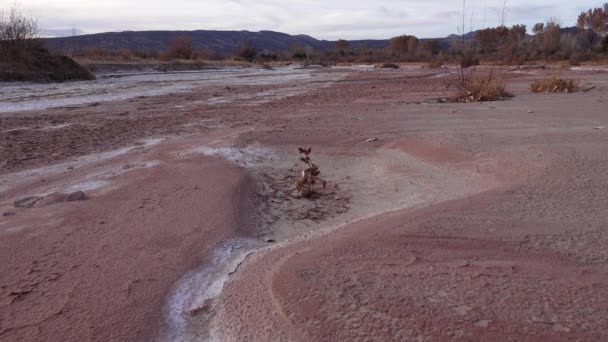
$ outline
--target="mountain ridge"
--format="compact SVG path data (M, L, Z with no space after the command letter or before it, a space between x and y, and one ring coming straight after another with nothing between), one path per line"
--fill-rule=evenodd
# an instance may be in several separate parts
M335 41L327 40L320 40L305 34L292 35L285 33L267 30L257 31L249 31L245 30L237 31L207 30L179 31L154 30L156 31L133 31L107 32L66 37L46 38L47 45L53 50L83 50L95 48L100 48L108 50L118 50L122 49L162 51L166 50L177 37L186 37L190 38L195 49L213 51L223 55L232 54L241 45L250 41L258 51L268 50L277 51L289 49L296 45L303 47L309 46L317 50L328 51L335 47ZM362 39L358 40L348 40L351 47L365 46L371 49L380 49L388 46L390 39ZM444 46L449 45L453 40L462 39L460 35L453 34L443 38L421 38L422 41L436 39ZM465 39L474 39L477 31L473 31L465 34ZM576 27L561 30L569 33L576 32Z

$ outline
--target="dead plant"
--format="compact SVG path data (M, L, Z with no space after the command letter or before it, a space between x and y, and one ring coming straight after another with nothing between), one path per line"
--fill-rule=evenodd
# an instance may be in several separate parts
M327 182L319 178L320 173L318 166L312 162L310 155L312 151L311 147L307 149L302 148L298 148L299 152L304 156L299 159L306 165L306 169L302 170L301 178L296 182L296 187L300 196L305 198L309 198L313 197L316 193L314 186L319 182L322 184L323 188L326 188Z
M558 76L553 76L540 80L534 81L530 86L530 90L535 93L571 93L579 91L580 89L578 82L574 80L570 79L565 79Z
M513 96L506 89L506 82L503 75L496 72L493 67L488 73L481 73L477 72L476 68L472 68L468 69L460 68L458 72L451 74L446 80L445 85L447 92L451 93L450 98L452 101L466 103L504 100Z

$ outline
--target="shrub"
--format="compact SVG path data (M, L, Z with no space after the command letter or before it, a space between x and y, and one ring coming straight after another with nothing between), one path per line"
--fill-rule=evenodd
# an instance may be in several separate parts
M236 56L245 60L249 62L253 62L257 55L257 51L256 49L251 42L247 42L242 45L236 49L235 54Z
M577 81L570 79L566 79L559 77L550 77L540 80L534 81L530 86L530 90L535 93L570 93L579 91L580 89Z
M400 67L399 65L392 63L385 63L381 65L380 68L391 69L399 69Z
M513 96L506 89L506 82L503 76L494 72L493 70L486 74L479 74L473 69L470 70L460 69L458 73L450 75L446 82L446 90L454 92L450 97L451 101L466 103L475 102L496 101L506 99Z
M192 56L194 51L191 38L186 37L177 37L172 43L166 52L160 57L165 60L182 59L189 60Z

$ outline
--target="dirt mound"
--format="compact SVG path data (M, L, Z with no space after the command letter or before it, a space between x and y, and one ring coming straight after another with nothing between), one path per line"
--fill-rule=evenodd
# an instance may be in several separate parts
M96 78L86 69L67 56L58 56L52 55L46 48L39 48L33 52L29 58L21 58L10 63L5 62L0 64L0 81L11 81L60 82L72 80L92 80Z

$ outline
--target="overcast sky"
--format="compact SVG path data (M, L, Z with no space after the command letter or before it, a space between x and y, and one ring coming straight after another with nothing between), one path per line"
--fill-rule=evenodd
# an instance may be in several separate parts
M21 9L36 16L49 35L59 35L75 28L77 33L93 33L111 31L140 30L189 30L202 29L225 30L269 30L295 34L307 34L320 39L382 39L401 34L412 34L422 38L441 37L458 32L461 20L462 4L459 0L303 0L297 1L281 0L61 0L18 0ZM507 25L521 23L529 25L555 16L566 26L574 25L579 12L594 7L599 7L606 1L574 0L507 0ZM472 21L474 29L498 25L503 0L467 0L467 32ZM0 7L7 9L15 0L0 0Z

